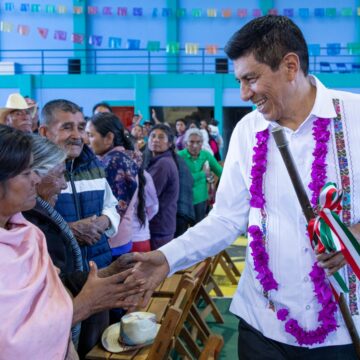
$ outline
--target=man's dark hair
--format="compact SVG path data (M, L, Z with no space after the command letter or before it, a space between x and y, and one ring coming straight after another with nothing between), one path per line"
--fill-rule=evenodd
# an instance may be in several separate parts
M41 123L45 125L49 125L52 121L54 112L58 111L69 112L73 114L77 113L78 112L82 113L83 111L81 107L80 107L76 104L68 100L62 99L55 99L57 100L48 101L50 102L46 103L42 110L41 115Z
M100 102L100 103L95 104L92 109L92 114L95 114L96 109L99 107L103 107L107 109L111 113L113 113L113 111L111 107L108 103L104 102Z
M271 15L267 15L255 19L246 24L232 36L226 45L224 51L232 61L242 57L252 54L258 62L268 65L274 71L278 70L281 61L286 54L290 52L296 53L300 60L300 66L305 76L308 75L309 59L307 44L301 31L295 23L285 16Z

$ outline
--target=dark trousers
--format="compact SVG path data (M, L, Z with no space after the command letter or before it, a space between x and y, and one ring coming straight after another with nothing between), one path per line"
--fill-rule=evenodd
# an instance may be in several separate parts
M194 224L196 224L205 218L206 214L207 206L207 201L205 201L194 205L195 219Z
M178 214L176 218L176 229L174 237L175 238L181 235L186 232L190 224L190 219L189 221L188 217L184 216Z
M239 324L238 351L239 360L324 360L356 360L357 358L353 345L326 346L312 349L284 344L265 337L258 331L251 326L242 319L240 319Z
M102 311L104 312L97 313L91 316L82 322L79 344L78 348L78 352L80 359L85 359L86 354L98 343L101 338L103 332L109 324L109 311Z

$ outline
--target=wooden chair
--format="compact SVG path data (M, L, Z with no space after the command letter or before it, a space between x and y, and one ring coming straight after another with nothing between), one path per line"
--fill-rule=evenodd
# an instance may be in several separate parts
M235 285L238 283L238 279L235 277L240 277L241 275L240 271L237 269L235 264L226 250L224 250L217 255L216 255L213 261L213 268L212 275L213 275L215 271L217 266L220 265L223 269L225 273L233 285Z
M224 344L224 342L223 337L219 335L214 334L210 336L208 341L205 346L204 350L202 351L200 355L199 360L214 360L218 359L222 348Z
M189 303L194 295L195 281L185 274L173 299L164 297L152 299L145 310L156 313L157 320L162 320L159 332L156 337L153 344L144 348L116 354L108 352L99 345L95 347L87 354L86 359L93 360L107 359L136 360L148 359L150 360L167 359L168 355L175 345L175 335L185 319L190 308ZM167 306L171 303L170 307Z

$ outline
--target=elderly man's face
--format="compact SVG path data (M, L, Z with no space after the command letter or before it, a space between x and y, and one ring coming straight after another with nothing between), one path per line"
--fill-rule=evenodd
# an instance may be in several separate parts
M49 139L61 147L66 151L68 159L74 159L78 157L82 151L86 135L85 129L86 123L83 114L80 112L73 113L56 110L53 114L51 123L47 126L41 128L42 135L45 135Z
M7 116L6 121L6 125L7 125L18 130L25 132L32 132L32 124L31 113L32 109L27 109L25 110L14 110L10 112Z
M202 147L203 141L200 136L199 136L195 134L194 135L190 135L187 141L187 148L189 152L193 157L197 157L198 156L200 152Z

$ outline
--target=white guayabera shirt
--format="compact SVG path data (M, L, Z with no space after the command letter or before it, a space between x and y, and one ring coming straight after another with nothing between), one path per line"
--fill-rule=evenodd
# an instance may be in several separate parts
M264 182L267 218L267 250L270 257L269 265L279 286L278 291L270 291L268 299L264 297L261 286L257 279L250 250L246 255L246 265L230 308L233 313L243 319L267 337L291 345L298 345L293 337L284 331L284 323L278 320L274 311L269 305L271 300L277 310L284 307L290 309L290 317L296 319L302 327L308 330L316 329L319 325L317 319L320 307L314 295L312 282L308 276L315 261L315 256L306 233L306 221L299 204L286 169L274 140L270 135L267 156L268 162ZM260 225L261 219L259 209L249 208L249 198L250 174L256 133L277 124L265 120L261 114L255 110L243 118L237 125L233 132L214 207L208 217L180 237L172 241L161 248L170 265L171 273L192 265L202 259L216 254L231 244L240 234L245 233L248 225ZM325 118L337 118L333 99L339 100L343 130L335 126L335 121L330 122L331 137L328 143L327 168L327 181L332 181L340 186L342 182L337 154L341 147L341 138L345 141L346 160L341 163L343 177L348 174L346 181L350 181L350 204L351 224L358 223L360 219L360 95L327 89L314 77L309 77L317 89L316 100L310 115L296 131L285 129L289 142L289 146L309 197L311 193L308 188L311 178L312 154L315 144L312 134L313 121L318 117ZM336 315L339 327L336 331L330 333L324 343L313 347L347 344L352 343L339 310ZM360 331L360 297L359 284L356 280L351 283L351 309L355 323ZM345 267L342 274L348 279L347 271ZM340 148L336 147L335 132L339 143Z

